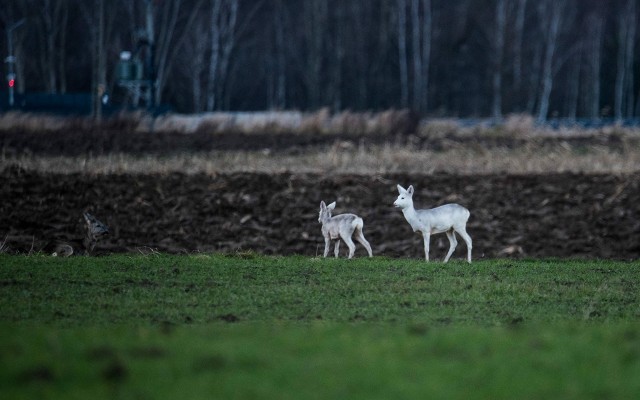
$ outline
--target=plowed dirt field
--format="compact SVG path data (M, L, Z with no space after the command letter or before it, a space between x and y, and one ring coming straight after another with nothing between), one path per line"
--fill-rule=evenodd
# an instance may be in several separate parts
M637 259L640 255L640 175L591 175L569 174L465 176L445 175L397 175L379 176L353 175L321 176L305 174L266 174L242 173L210 176L203 174L188 175L179 173L156 175L73 175L36 172L10 167L3 170L0 188L0 241L4 251L23 253L41 250L49 240L67 240L83 237L81 213L88 210L111 227L112 234L97 244L96 253L165 251L174 253L254 251L258 253L283 255L298 254L313 256L323 254L323 241L317 219L319 201L337 201L336 213L353 212L364 217L364 233L378 256L423 258L422 238L413 232L401 213L391 205L397 196L396 184L414 185L416 208L431 207L448 202L460 203L471 210L468 230L474 241L473 258L516 257L587 257L621 259ZM432 236L431 259L441 259L446 253L448 242L445 235ZM465 243L461 239L453 258L462 259L466 253ZM356 257L366 256L364 249L357 244Z

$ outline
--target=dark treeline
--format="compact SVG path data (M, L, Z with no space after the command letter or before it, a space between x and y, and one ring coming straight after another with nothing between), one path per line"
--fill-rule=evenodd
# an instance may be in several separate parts
M130 51L146 65L145 73L155 77L155 87L146 101L171 105L177 111L293 109L374 110L409 107L422 115L461 117L496 117L515 112L529 113L542 120L549 117L588 118L607 117L624 118L640 116L640 89L637 21L640 7L635 0L288 0L0 0L0 27L7 38L0 46L3 55L8 53L9 30L15 56L16 92L66 93L108 91L118 102L131 98L118 83L118 63L121 51Z

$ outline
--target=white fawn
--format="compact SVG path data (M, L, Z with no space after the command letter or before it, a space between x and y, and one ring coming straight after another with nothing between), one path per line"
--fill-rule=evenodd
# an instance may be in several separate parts
M431 209L415 210L412 197L414 192L413 185L406 189L397 184L399 195L397 199L394 203L394 207L401 208L406 220L411 226L414 232L422 234L424 242L425 256L426 261L429 261L429 249L430 235L445 232L450 242L450 248L444 260L446 264L457 246L455 231L461 236L466 243L467 247L467 261L471 264L472 240L466 231L466 224L470 215L469 210L462 206L454 203L444 205Z
M372 257L372 250L370 245L363 235L363 219L354 214L349 213L337 215L332 217L331 213L336 205L335 201L327 206L324 201L321 201L318 221L322 224L322 231L325 241L324 257L327 257L329 250L331 240L336 240L334 253L336 258L339 256L339 248L341 239L346 243L349 249L348 259L353 257L355 250L355 245L352 240L352 236L365 247L370 257Z

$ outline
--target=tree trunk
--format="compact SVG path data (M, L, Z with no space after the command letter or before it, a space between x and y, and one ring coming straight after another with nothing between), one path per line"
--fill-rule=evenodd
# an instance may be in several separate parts
M69 7L68 0L62 0L59 4L59 12L61 13L60 22L62 29L60 29L59 42L59 51L57 51L58 62L57 69L59 76L59 87L61 93L67 93L66 65L67 47L67 29L69 18Z
M166 84L167 74L173 62L176 46L175 39L175 35L178 18L181 11L182 0L172 0L174 1L164 3L160 13L161 19L157 25L160 28L156 34L154 25L153 34L156 35L151 41L155 54L152 69L153 73L152 80L154 81L153 94L153 106L156 106L162 102L162 93Z
M413 107L418 113L422 113L422 102L423 94L421 91L423 88L421 38L421 28L420 19L419 0L412 0L410 9L411 9L412 44L413 72Z
M635 0L627 0L618 16L618 41L617 64L615 84L614 107L614 117L619 123L624 117L626 112L633 108L633 94L632 90L633 80L633 54L635 34Z
M207 88L207 111L213 111L222 107L223 103L224 86L226 82L232 51L235 45L235 34L237 18L237 14L239 5L238 0L213 0L211 18L211 41L209 69Z
M345 54L344 45L344 15L343 6L339 3L335 5L335 12L334 16L335 24L333 43L334 47L333 51L334 57L334 62L331 63L331 74L330 91L332 99L332 107L334 111L340 111L342 108L342 88L343 84L342 79L342 67Z
M222 52L220 59L220 66L219 70L220 74L217 97L220 99L224 98L228 100L228 97L223 97L225 86L227 82L232 52L235 46L235 33L238 9L239 5L238 0L228 0L228 6L225 21L222 25L223 29L222 44L221 48ZM224 108L228 109L228 101L225 101Z
M322 72L324 64L324 37L326 30L328 8L326 0L309 0L304 2L304 18L307 53L306 67L304 76L308 94L308 107L311 109L318 109L323 103L323 90L322 85L324 80Z
M548 20L548 25L545 30L545 49L542 73L542 85L537 116L537 122L543 122L546 120L549 108L549 101L553 83L553 61L557 45L557 40L562 14L562 4L552 1L546 5L551 8L550 15L545 15L541 16L544 20Z
M181 72L184 74L186 81L191 84L191 100L193 112L199 113L204 111L203 84L203 79L206 72L206 54L209 44L206 39L208 36L208 19L203 16L194 21L192 30L183 49L183 54L182 58L185 62Z
M506 9L505 0L497 0L495 12L496 17L494 42L492 77L492 89L493 93L492 110L492 116L495 121L500 121L502 117L502 67L503 53L505 38L505 31Z
M353 45L352 52L354 59L354 63L353 68L356 72L356 80L354 84L355 87L353 101L356 109L367 109L368 87L367 83L369 67L368 60L372 55L367 52L367 34L370 28L366 23L372 17L370 13L371 7L370 2L350 1L350 20L355 21L350 34Z
M595 119L599 118L600 114L601 79L602 49L603 27L603 20L601 16L595 14L590 17L589 30L588 60L589 70L589 81L590 85L588 85L590 92L588 96L589 102L587 105L587 113L588 117Z
M400 102L402 108L407 108L408 106L409 89L408 80L408 65L406 35L407 26L406 13L406 0L397 0L398 22L398 38L399 60L400 82L401 95Z
M627 4L627 11L626 13L628 30L627 35L625 57L626 66L625 83L627 93L626 98L626 117L629 118L633 117L634 101L634 48L636 41L636 4L635 0L629 0Z
M431 0L422 0L423 8L422 39L422 84L421 91L422 95L421 100L421 110L423 114L428 111L429 99L429 76L431 57L432 27L432 11Z
M217 105L216 102L216 90L219 64L220 48L220 28L219 24L222 5L222 0L214 0L212 5L211 16L211 32L210 30L211 42L208 79L207 82L207 94L206 111L213 111Z
M275 89L274 104L276 109L286 109L286 57L285 34L285 7L282 0L276 0L274 15L275 41Z
M98 0L97 15L98 20L97 57L97 85L96 90L94 93L94 114L96 119L99 120L102 118L102 96L106 89L106 66L105 43L105 37L104 30L105 32L104 0Z
M56 9L62 3L57 3L53 6L50 0L43 0L42 4L37 7L41 10L42 46L39 51L40 61L40 65L42 72L42 76L45 77L45 82L46 91L50 93L57 93L57 72L56 53L57 55L56 38L59 27L59 21L56 20Z
M525 16L527 0L518 0L517 7L515 27L514 52L513 63L514 61L513 70L514 90L519 93L522 82L522 57Z

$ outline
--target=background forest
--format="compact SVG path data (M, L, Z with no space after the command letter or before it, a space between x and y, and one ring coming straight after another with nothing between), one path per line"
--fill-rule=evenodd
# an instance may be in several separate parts
M115 101L124 101L124 90L118 85L117 66L121 51L129 51L146 62L146 71L156 78L151 102L170 105L175 111L186 113L216 110L250 110L281 109L382 110L392 108L410 108L424 116L471 117L499 117L508 113L528 113L541 120L551 117L580 118L628 118L640 116L637 26L639 7L636 0L454 0L241 0L0 0L0 28L8 39L0 42L0 53L6 56L10 39L15 53L16 92L67 93L94 92L103 86Z

